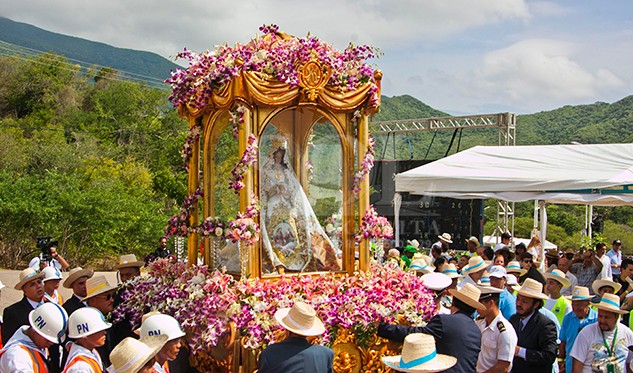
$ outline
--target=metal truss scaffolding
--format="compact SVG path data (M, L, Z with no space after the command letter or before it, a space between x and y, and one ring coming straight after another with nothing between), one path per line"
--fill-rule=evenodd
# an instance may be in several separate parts
M442 117L389 121L371 122L369 127L370 133L374 135L383 134L389 134L421 132L475 128L497 128L498 132L498 145L503 146L512 146L516 145L516 115L512 113L499 113L494 114ZM492 235L498 237L503 231L514 233L514 202L510 203L506 201L497 201L497 222L495 230Z

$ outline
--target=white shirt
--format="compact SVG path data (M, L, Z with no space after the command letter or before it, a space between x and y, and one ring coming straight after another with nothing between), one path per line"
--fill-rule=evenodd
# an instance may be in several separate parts
M39 349L31 339L24 333L30 326L23 326L16 331L6 344L3 350L4 352L0 358L0 372L25 373L30 373L34 372L32 360L28 352L19 346L24 346L42 355L44 361L47 357L46 350Z
M159 365L159 363L157 362L155 362L153 368L155 369L156 373L166 373L166 371L163 366Z
M583 328L579 333L570 352L570 356L577 360L583 362L583 366L582 373L592 373L592 364L599 365L604 365L608 356L600 328L597 322ZM628 346L633 345L633 333L628 327L617 321L617 339L615 345L615 356L616 372L626 372L626 360L629 352ZM615 330L604 332L604 338L611 347Z
M39 255L41 256L34 257L29 263L29 267L33 269L38 272L40 271L40 263L42 259L42 254ZM48 264L49 266L53 266L59 270L61 271L62 270L62 266L60 262L56 259L52 259Z
M572 289L576 286L578 286L578 281L575 275L569 271L568 270L566 274L566 278L570 281L570 286L566 287L563 287L560 292L562 296L571 296L572 294Z
M603 256L599 259L602 264L602 269L598 279L605 278L612 279L612 274L611 261L609 257L605 254L603 254Z
M485 319L476 320L476 324L480 329L482 334L481 341L481 349L478 358L476 371L479 373L487 371L491 368L499 361L510 362L510 369L511 371L515 350L518 342L518 338L514 329L508 320L507 321L500 312L488 326Z
M65 369L69 369L64 373L95 373L91 368L89 364L83 361L78 361L68 368L68 364L77 356L84 356L91 359L96 360L103 371L103 363L99 354L95 349L91 351L80 345L72 342L68 358L66 362Z
M459 290L464 286L469 283L475 286L479 286L478 285L469 275L464 275L463 279L457 284L457 290Z

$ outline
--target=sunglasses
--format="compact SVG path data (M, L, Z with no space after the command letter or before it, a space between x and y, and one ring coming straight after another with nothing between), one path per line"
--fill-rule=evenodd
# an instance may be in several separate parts
M525 259L521 262L526 263L531 263L531 260L529 259Z
M107 301L108 301L114 298L114 294L112 293L108 293L110 294L104 294L96 296L99 297Z

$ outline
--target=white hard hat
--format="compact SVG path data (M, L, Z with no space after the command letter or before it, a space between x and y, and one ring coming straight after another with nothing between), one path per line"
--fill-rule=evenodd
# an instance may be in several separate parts
M185 336L185 334L182 330L177 320L171 316L164 314L156 314L147 318L142 324L140 330L140 337L143 338L159 335L168 335L168 341Z
M83 307L73 312L69 319L69 332L68 337L77 339L111 328L112 324L106 322L104 316L98 309L91 307Z
M61 280L62 278L61 272L55 267L53 266L48 266L41 271L44 275L43 282L45 282L49 280Z
M46 339L56 344L61 344L65 338L68 320L68 316L65 310L57 304L53 302L47 302L29 313L29 324L37 333Z

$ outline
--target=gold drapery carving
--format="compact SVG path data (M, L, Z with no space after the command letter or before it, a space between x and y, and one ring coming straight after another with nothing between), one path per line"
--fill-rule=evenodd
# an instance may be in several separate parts
M277 81L267 74L256 72L241 72L229 82L219 87L215 88L206 108L202 109L195 109L188 106L185 111L181 106L179 112L181 116L196 117L203 115L205 111L223 109L229 109L237 99L254 106L285 107L305 102L328 108L333 111L346 112L354 110L364 106L367 114L376 113L380 104L380 83L381 73L377 70L376 77L378 84L367 84L352 91L344 91L339 88L326 85L322 87L311 87L301 83L298 87L293 87L286 83ZM311 61L307 63L318 64L318 62ZM302 91L310 91L302 95Z

